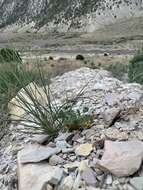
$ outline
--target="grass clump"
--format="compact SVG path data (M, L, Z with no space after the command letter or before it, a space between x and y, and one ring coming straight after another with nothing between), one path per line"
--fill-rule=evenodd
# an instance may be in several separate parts
M22 60L18 52L18 51L12 49L6 48L4 48L0 50L0 63L13 62L22 63Z
M128 72L128 65L120 64L121 63L117 63L115 64L111 64L105 68L112 73L113 77L118 78L116 79L122 80L124 75L124 74Z
M33 80L35 77L34 73L31 72L26 70L23 66L16 63L10 62L11 63L5 62L5 64L0 64L0 107L1 109L5 109L6 108L8 103L17 93L21 88L29 83L29 81L33 81Z
M78 98L82 98L82 91L78 94L71 100L66 99L62 105L57 105L53 95L50 88L50 80L46 77L44 75L41 71L37 71L37 77L33 76L31 71L26 71L23 66L17 68L17 64L11 65L13 64L5 65L5 70L2 70L3 72L0 78L0 83L1 81L2 86L0 86L0 90L4 96L1 96L1 101L3 101L4 105L9 105L14 106L14 109L19 108L24 115L20 115L14 112L10 112L11 114L11 121L13 122L18 121L25 126L33 129L48 134L52 138L58 135L58 132L68 130L68 131L77 130L84 128L89 128L93 121L93 117L84 111L82 115L79 110L74 110L73 107ZM16 121L13 117L17 116ZM13 101L9 101L12 99Z
M132 82L136 82L142 84L143 84L143 49L142 51L138 51L137 53L132 59L129 64L129 68L128 73L129 81Z
M85 128L90 128L93 122L93 116L86 113L87 114L83 114L78 110L74 110L73 107L78 98L81 98L81 94L78 94L74 99L70 100L65 100L65 102L61 105L56 105L54 98L50 89L50 84L45 83L45 81L42 75L40 75L40 81L41 87L38 87L36 83L32 83L33 86L34 84L34 88L28 87L30 88L24 87L22 89L24 93L18 93L17 98L18 102L19 102L18 106L25 111L26 115L30 116L29 117L28 119L20 118L19 119L23 124L24 125L28 127L32 127L36 130L38 130L42 131L47 134L52 138L56 136L57 136L59 131L68 131L79 130ZM35 95L35 88L36 90L38 95L39 96ZM42 99L45 102L41 102Z

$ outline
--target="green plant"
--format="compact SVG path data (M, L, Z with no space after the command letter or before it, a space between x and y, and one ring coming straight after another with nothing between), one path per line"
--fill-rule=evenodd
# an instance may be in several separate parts
M91 125L93 121L93 117L87 113L81 114L79 110L74 111L73 106L77 100L77 99L82 98L82 89L76 96L76 97L71 100L67 100L61 105L60 106L56 104L50 88L50 84L49 80L45 79L44 75L39 71L39 77L40 75L38 82L41 86L40 87L34 82L33 81L32 85L27 86L21 85L23 86L22 93L18 93L16 99L19 102L17 106L24 110L26 112L25 113L30 117L25 119L20 117L19 119L23 124L24 125L28 127L34 127L35 130L40 130L48 134L51 138L55 137L58 133L60 131L67 130L71 131L74 130L78 130L84 128L89 128ZM34 88L30 87L34 85ZM42 102L40 101L43 100ZM34 126L36 125L37 127Z
M79 54L76 56L76 60L80 60L83 61L85 59L83 55Z
M9 100L13 98L22 87L27 85L31 80L32 82L35 77L34 73L26 70L26 69L23 68L23 66L16 63L10 62L12 63L6 62L4 63L6 64L0 64L0 108L6 108L9 101Z
M70 131L75 130L90 128L92 123L93 123L93 117L91 115L87 114L83 115L84 114L81 114L80 110L78 110L74 111L73 109L70 109L66 110L61 110L59 117L61 117L63 125L65 125L63 126L67 128L66 129Z
M0 50L0 63L11 62L23 63L22 62L22 60L18 52L18 51L12 49L6 48L4 48Z
M142 84L143 84L143 51L139 51L132 59L129 64L128 75L130 83L131 82L136 82Z
M112 73L113 77L115 77L120 80L122 80L122 79L124 75L124 74L128 72L128 66L120 63L115 63L117 64L111 64L105 68Z

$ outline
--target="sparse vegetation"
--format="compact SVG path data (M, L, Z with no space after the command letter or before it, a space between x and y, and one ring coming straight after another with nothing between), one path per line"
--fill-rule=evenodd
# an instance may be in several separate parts
M124 75L124 74L128 72L128 65L119 63L115 63L117 64L111 64L105 68L112 73L113 77L115 77L119 79L120 80L122 80Z
M59 131L67 130L71 131L74 130L78 130L84 128L89 128L91 125L93 121L93 117L87 113L81 114L81 113L78 109L77 111L73 110L73 106L75 102L76 102L78 98L81 98L82 92L79 93L75 98L71 100L67 100L60 106L57 105L52 102L54 102L50 88L49 82L44 79L44 75L39 71L39 74L40 78L38 82L42 85L41 90L38 89L36 83L33 83L34 87L35 85L34 92L36 88L36 90L40 96L40 101L34 93L32 88L23 87L23 92L25 93L18 93L17 95L17 99L20 104L19 105L30 117L31 115L30 119L23 119L19 118L19 122L20 120L25 126L32 127L36 125L38 127L34 127L35 130L41 130L49 135L49 136L54 137L58 134ZM41 104L41 99L44 100L44 105L42 102Z
M22 85L26 85L30 82L28 81L32 81L34 77L34 74L23 68L25 67L22 64L22 60L18 52L11 49L1 49L0 52L0 107L1 109L6 108L7 105L10 99L16 95L19 90L24 86Z
M139 51L137 53L130 62L129 67L128 75L130 82L136 82L142 84L143 84L143 50Z
M19 51L16 51L12 49L6 48L4 48L0 50L0 63L4 63L9 62L7 63L11 62L22 63L22 60L18 52Z
M19 106L30 116L30 119L18 118L26 127L38 126L33 128L43 131L48 134L52 137L56 136L60 130L69 130L69 131L82 129L83 128L88 128L92 125L93 120L92 116L84 112L83 114L78 110L72 110L75 100L80 97L81 93L80 93L71 101L68 100L60 106L55 105L51 99L53 98L50 90L49 79L41 72L39 67L35 72L26 69L25 64L20 64L16 62L9 61L4 64L0 64L0 100L1 108L6 108L10 100L15 96L20 102ZM32 82L32 83L40 96L40 101L36 96L32 88L27 88L27 85ZM24 93L18 93L22 88ZM37 86L37 85L40 85L41 92ZM41 103L41 99L44 100L44 104Z
M76 60L80 60L83 61L85 59L83 55L79 54L76 56Z

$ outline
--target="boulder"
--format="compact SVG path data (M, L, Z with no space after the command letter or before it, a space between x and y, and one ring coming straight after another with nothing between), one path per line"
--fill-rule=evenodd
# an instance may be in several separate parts
M21 164L21 163L18 157L18 184L19 190L43 190L43 186L44 188L46 185L51 179L54 175L55 167L50 166L46 163L42 163L26 164Z
M115 175L119 177L129 176L137 172L141 165L143 158L143 142L139 141L118 142L109 141L105 141L105 151L101 160L97 162L97 166L104 171L108 171Z

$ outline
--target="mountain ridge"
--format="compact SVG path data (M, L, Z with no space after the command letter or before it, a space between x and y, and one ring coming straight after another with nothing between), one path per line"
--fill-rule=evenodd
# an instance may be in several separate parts
M27 31L32 32L55 31L61 32L72 31L77 31L92 32L106 25L117 22L118 20L123 19L134 17L138 17L143 16L143 4L142 0L138 0L134 1L130 0L73 0L11 0L2 0L0 3L0 27L2 31L13 31L20 32Z

